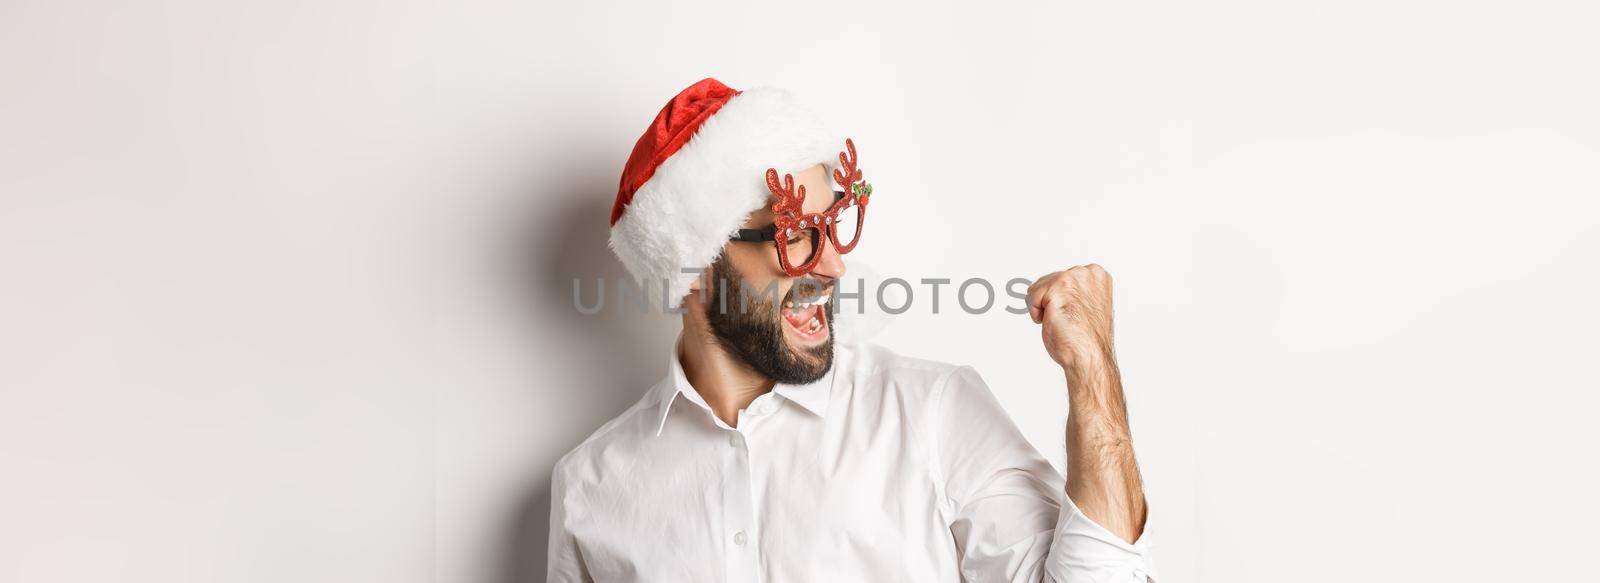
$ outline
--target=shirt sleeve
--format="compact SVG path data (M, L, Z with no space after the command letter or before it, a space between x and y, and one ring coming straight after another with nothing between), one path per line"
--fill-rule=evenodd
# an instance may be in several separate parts
M1065 480L1028 442L975 370L962 366L946 375L934 391L932 401L932 428L937 470L935 478L942 495L947 521L960 555L960 569L964 580L973 582L1152 583L1155 579L1148 532L1131 545L1090 519L1065 495Z
M563 463L558 463L553 473L551 483L551 508L548 538L547 567L547 583L592 583L579 551L575 537L568 527L567 519L566 484L563 469Z

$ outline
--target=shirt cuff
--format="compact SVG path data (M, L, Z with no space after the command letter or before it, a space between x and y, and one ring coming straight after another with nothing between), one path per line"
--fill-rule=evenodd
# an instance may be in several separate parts
M1147 527L1136 542L1131 544L1087 517L1069 497L1063 496L1063 503L1049 557L1047 570L1059 581L1087 581L1113 583L1154 583L1157 579L1152 553L1151 534Z

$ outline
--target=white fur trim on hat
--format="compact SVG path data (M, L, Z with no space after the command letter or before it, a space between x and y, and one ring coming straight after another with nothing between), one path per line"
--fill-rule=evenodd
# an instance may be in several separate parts
M770 88L756 88L734 96L702 124L686 144L659 165L650 179L641 185L610 232L609 246L655 303L665 298L667 307L678 308L698 274L683 269L706 269L715 261L729 238L756 210L766 205L771 195L765 184L765 170L774 167L781 173L792 173L820 163L833 167L844 140L831 132L812 111L795 101L786 91Z

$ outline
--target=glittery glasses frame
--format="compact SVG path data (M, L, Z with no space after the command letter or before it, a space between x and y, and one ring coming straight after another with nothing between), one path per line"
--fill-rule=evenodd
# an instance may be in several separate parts
M830 208L820 213L803 213L803 208L806 192L804 185L795 186L792 174L785 174L780 184L776 168L766 169L766 182L769 190L778 200L770 207L775 216L773 226L760 229L739 229L730 237L730 241L753 242L772 241L778 253L780 265L789 276L798 277L810 272L821 259L820 242L815 240L809 257L802 265L792 265L788 253L788 239L801 229L814 228L842 255L850 252L859 243L871 192L871 185L863 180L853 142L846 138L846 151L839 154L840 166L833 171L833 179L844 191L833 191L839 198ZM839 213L852 206L859 206L854 235L848 245L841 245L837 232Z

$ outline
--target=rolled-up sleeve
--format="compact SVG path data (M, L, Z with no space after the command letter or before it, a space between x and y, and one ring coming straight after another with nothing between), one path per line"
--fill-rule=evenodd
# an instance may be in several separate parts
M1147 583L1156 581L1148 531L1132 545L1086 517L1066 495L1064 479L1025 438L975 370L962 366L941 378L932 395L932 439L937 461L935 476L950 529L960 555L962 577L969 582Z

